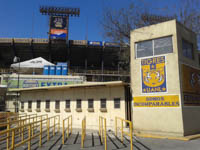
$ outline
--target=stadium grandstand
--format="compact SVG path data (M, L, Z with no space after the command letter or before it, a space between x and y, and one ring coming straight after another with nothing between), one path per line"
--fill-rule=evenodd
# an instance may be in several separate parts
M58 62L67 62L68 66L69 74L74 75L82 75L86 76L88 81L109 81L118 80L129 81L129 71L123 68L121 64L123 64L122 55L126 55L125 51L128 50L128 46L122 46L117 43L104 42L98 41L74 40L63 41L63 40L40 39L22 38L0 38L0 63L1 73L8 73L13 71L10 69L10 65L13 63L13 59L15 56L19 57L21 62L34 58L41 57L55 64Z

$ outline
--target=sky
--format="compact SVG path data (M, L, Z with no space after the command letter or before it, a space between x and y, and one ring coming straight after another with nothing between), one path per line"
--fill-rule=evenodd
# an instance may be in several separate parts
M48 24L48 16L42 15L39 11L40 6L48 6L67 7L71 7L80 8L80 17L70 17L69 22L69 39L74 40L85 40L87 34L88 40L97 41L102 41L106 40L103 34L103 30L101 25L103 10L106 8L118 9L122 8L126 8L131 2L142 3L143 0L0 0L0 17L1 21L0 26L0 37L17 38L49 38L47 33L49 28ZM159 2L166 3L166 1L160 0L153 0L158 2L152 5L158 4L156 5L160 6ZM174 0L168 0L167 3L168 3ZM151 3L151 0L148 1Z

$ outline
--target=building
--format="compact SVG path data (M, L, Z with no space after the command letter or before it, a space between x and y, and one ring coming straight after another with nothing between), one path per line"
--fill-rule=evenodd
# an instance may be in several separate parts
M41 87L58 86L74 84L81 84L85 82L86 82L86 78L83 76L73 76L67 75L69 76L63 75L37 75L19 74L2 74L4 75L0 75L0 85L5 86L10 89L17 89L19 85L19 88L26 88ZM13 112L18 110L18 100L19 102L17 95L20 93L13 92L15 93L4 94L4 100L6 97L6 110L9 111Z
M10 73L10 66L13 62L14 55L20 58L20 61L24 61L39 57L41 57L50 62L55 64L58 62L67 62L68 66L69 74L79 76L86 76L88 81L113 81L118 80L129 81L129 67L123 68L123 61L121 56L126 55L126 52L130 50L127 45L120 45L117 43L98 41L74 40L64 41L44 39L30 38L0 38L0 73Z
M48 114L48 116L60 115L61 120L72 114L73 120L73 128L81 128L81 122L85 115L86 116L87 124L87 129L98 129L98 117L102 116L107 118L107 129L113 129L115 122L115 116L121 117L130 120L131 118L131 99L128 84L121 81L116 81L114 82L98 82L78 84L58 86L52 87L41 87L31 88L11 89L10 91L14 92L16 91L20 92L20 112L29 114L33 114L37 113L37 115Z
M200 131L200 86L200 71L196 37L195 33L185 27L175 20L149 26L134 30L131 33L131 88L133 99L133 122L135 133L140 134L166 135L171 136L184 136L199 133Z

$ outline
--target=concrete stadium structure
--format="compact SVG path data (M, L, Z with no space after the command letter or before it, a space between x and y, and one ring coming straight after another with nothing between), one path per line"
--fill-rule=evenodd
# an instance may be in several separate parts
M200 81L199 83L200 75L200 70L197 46L196 34L174 20L163 23L157 24L134 30L131 33L131 87L133 99L133 121L135 133L142 134L167 135L172 136L184 136L199 133L200 131L200 120L199 116L200 110Z

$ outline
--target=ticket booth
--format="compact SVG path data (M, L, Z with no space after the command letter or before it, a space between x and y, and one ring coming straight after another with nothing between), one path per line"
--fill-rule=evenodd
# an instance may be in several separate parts
M195 33L190 30L175 20L165 22L133 30L131 33L131 88L133 99L133 121L134 129L136 134L146 134L181 137L193 134L200 132L200 71L196 37Z

